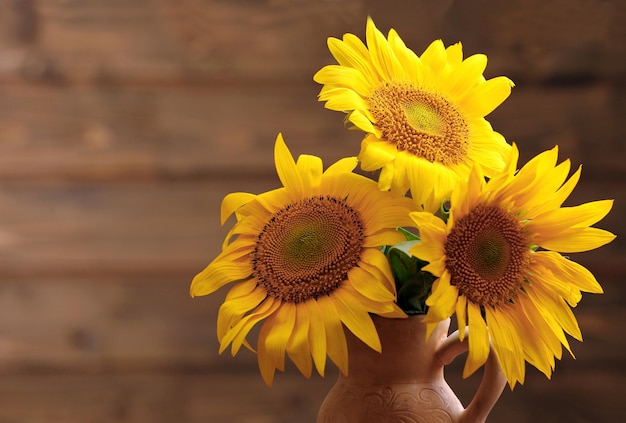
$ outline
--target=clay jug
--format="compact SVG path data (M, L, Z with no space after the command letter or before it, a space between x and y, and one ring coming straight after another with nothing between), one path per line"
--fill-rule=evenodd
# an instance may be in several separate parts
M374 351L350 333L346 334L348 343L349 367L347 375L341 375L325 399L319 411L317 423L383 423L484 422L507 384L492 350L486 363L481 383L473 399L466 409L444 379L444 366L449 363L458 355L467 350L467 338L461 343L456 332L448 336L450 318L440 322L426 343L426 325L422 321L422 316L412 316L406 319L391 319L373 316L382 343L382 354Z

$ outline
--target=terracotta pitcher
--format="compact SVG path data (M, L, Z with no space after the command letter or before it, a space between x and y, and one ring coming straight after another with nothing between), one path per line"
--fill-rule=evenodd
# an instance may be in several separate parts
M460 342L456 332L448 336L450 319L440 322L427 342L425 342L426 326L422 321L422 316L413 316L406 319L390 319L373 316L382 344L382 354L371 349L351 334L347 334L349 357L349 370L347 376L341 375L325 399L318 414L317 423L383 423L484 422L503 390L506 382L492 350L486 363L481 384L466 410L444 379L443 370L456 356L467 350L467 342Z

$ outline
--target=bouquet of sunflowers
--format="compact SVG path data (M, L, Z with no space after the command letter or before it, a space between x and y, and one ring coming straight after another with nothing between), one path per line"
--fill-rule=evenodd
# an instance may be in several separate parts
M323 85L319 97L328 109L347 113L346 120L365 134L357 157L344 158L324 169L321 158L311 155L293 157L280 134L275 142L275 165L282 187L260 194L239 192L226 195L221 206L222 225L233 213L237 220L225 239L221 253L191 282L191 296L207 295L228 284L232 285L217 315L217 332L221 353L230 345L233 356L244 346L257 352L261 376L271 386L276 369L283 370L286 354L307 378L314 367L323 376L327 357L345 374L348 368L346 329L374 350L382 349L371 315L400 318L422 313L429 328L455 314L459 328L469 327L469 349L463 376L469 376L486 362L491 344L510 387L524 382L526 361L549 377L564 348L571 352L566 335L583 340L573 310L585 292L599 293L603 290L590 271L562 254L592 250L613 241L614 234L593 226L611 210L612 200L595 201L572 207L562 206L580 179L580 167L570 177L570 161L557 162L558 148L541 153L520 168L517 147L508 143L484 118L509 96L513 84L507 77L484 79L487 57L479 53L463 59L461 43L445 47L441 40L434 41L420 56L411 51L392 28L386 38L368 18L365 43L352 33L327 42L337 64L324 66L313 79ZM255 325L261 325L255 348L246 338ZM353 172L358 164L365 174L377 175L375 179Z

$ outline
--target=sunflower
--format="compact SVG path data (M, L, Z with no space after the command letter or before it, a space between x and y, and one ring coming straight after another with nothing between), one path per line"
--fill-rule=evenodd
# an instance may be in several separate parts
M420 57L407 48L394 29L390 29L387 39L377 28L370 17L366 26L366 45L355 35L348 33L342 39L328 38L328 48L339 64L325 66L315 74L314 81L324 85L318 97L328 109L349 113L346 120L367 134L362 142L359 157L363 170L370 171L380 170L379 188L404 194L411 185L412 195L420 205L428 211L435 211L447 196L459 178L466 179L473 163L480 163L488 176L502 168L510 151L510 146L500 134L494 131L484 118L509 96L513 84L506 76L485 80L483 75L487 62L486 55L477 54L464 59L460 42L446 48L441 40L434 41Z
M348 358L343 325L374 350L381 351L380 341L369 313L398 318L407 316L395 303L395 287L390 267L379 247L394 244L405 239L395 228L411 224L409 213L416 210L411 200L380 191L375 181L352 172L358 161L354 157L340 160L323 172L321 158L304 154L295 162L280 134L275 143L275 159L278 176L284 187L257 195L246 193L234 193L225 197L222 204L222 224L234 212L238 221L226 237L221 254L193 279L190 290L192 296L210 294L226 284L234 283L218 313L217 330L221 354L230 344L234 356L242 345L252 349L245 338L256 324L263 321L257 340L258 362L261 374L267 384L271 386L276 368L283 371L285 352L305 376L310 378L313 361L319 373L323 375L327 356L346 374Z
M572 207L561 207L579 180L580 168L568 179L570 164L568 160L556 165L558 151L556 147L535 157L516 173L518 152L514 145L507 169L487 182L479 167L475 167L466 183L454 188L451 198L451 210L447 223L431 213L415 212L410 215L419 231L422 242L411 249L411 253L429 262L424 269L438 277L427 301L429 308L425 321L431 324L456 314L460 329L469 326L469 352L463 374L468 377L487 360L491 342L510 386L524 382L526 361L549 377L555 365L555 358L561 359L562 345L571 352L565 333L582 341L580 330L571 308L581 300L581 292L602 293L602 289L590 271L561 254L588 251L608 243L616 237L611 233L591 226L603 218L611 209L613 200L595 201Z

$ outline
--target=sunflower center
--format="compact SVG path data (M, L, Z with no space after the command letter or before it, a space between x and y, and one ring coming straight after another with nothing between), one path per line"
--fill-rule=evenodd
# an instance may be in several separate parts
M459 293L467 297L470 301L482 305L496 306L514 299L523 285L530 258L527 238L518 221L506 211L497 207L478 206L467 215L458 220L448 236L445 244L446 260L446 267L451 276L451 284L457 286Z
M253 255L253 263L254 275L270 296L289 302L297 303L332 293L347 277L347 272L359 262L364 240L364 226L359 213L342 200L331 196L319 196L304 199L286 206L274 214L258 236Z
M369 99L371 112L376 122L375 126L381 131L383 139L392 144L400 151L405 151L432 162L437 162L447 165L459 163L466 158L469 146L469 127L464 117L456 107L444 98L436 94L420 89L408 84L397 83L393 84L388 83L376 89Z

